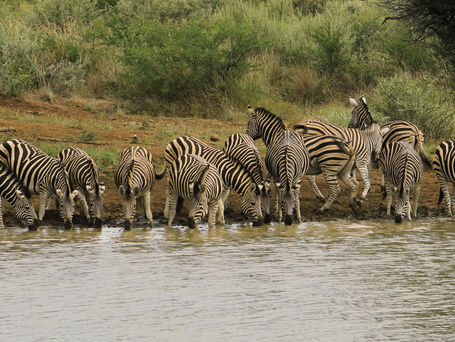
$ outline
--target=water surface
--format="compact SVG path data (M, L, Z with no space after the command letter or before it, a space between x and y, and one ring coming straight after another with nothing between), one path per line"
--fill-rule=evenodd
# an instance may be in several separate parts
M0 229L0 341L293 341L455 341L455 222L442 219L395 225L392 220L376 222L361 221L311 222L289 227L279 224L261 227L232 225L210 231L205 224L197 232L183 227L124 230L105 226L100 230L78 228L68 231L45 227L34 233L21 228Z

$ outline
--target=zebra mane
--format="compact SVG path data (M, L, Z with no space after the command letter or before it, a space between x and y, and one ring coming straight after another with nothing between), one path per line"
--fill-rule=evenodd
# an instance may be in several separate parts
M133 176L135 166L135 162L134 159L132 159L130 164L128 167L126 175L127 179L126 180L126 194L128 194L128 196L131 192L131 183Z
M400 188L399 195L402 196L404 191L404 184L407 174L408 169L409 153L406 153L406 156L404 166L403 174L401 183Z
M64 175L64 179L66 184L66 195L69 196L70 194L74 189L72 189L71 184L69 180L68 172L66 170L61 160L57 158L53 157L52 157L57 163L58 167L63 175Z
M257 115L258 114L274 120L279 123L279 126L284 129L285 129L285 126L281 118L262 107L257 107L254 109L254 113Z

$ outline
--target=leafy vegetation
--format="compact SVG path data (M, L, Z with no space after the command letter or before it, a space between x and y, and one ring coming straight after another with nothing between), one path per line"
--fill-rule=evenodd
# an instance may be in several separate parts
M86 98L110 98L127 111L143 112L152 115L193 116L235 120L248 104L265 106L287 120L299 120L304 116L317 115L342 121L349 112L347 96L359 97L364 95L372 99L370 108L385 116L404 115L423 129L425 135L437 138L452 133L452 127L442 115L453 110L452 90L454 86L452 65L437 53L439 49L435 39L409 41L409 32L405 22L390 20L383 24L384 18L393 14L373 1L351 0L174 0L164 1L142 0L5 0L0 3L0 95L12 96L35 92L44 100L51 101L60 96L80 96ZM425 122L422 111L431 111L432 118L442 129L435 130ZM441 107L437 107L427 94L432 92ZM430 103L420 104L412 96L420 96ZM339 115L332 113L341 104Z

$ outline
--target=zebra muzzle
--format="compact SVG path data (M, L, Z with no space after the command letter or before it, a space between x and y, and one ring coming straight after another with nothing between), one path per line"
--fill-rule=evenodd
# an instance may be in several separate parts
M94 227L97 228L101 228L102 224L102 222L101 218L95 218L94 221Z
M402 223L403 221L403 217L400 215L395 215L395 222L398 223Z
M188 227L192 229L194 229L196 225L194 218L195 217L188 217L187 222Z
M291 225L293 222L293 216L291 215L287 215L286 214L285 219L284 221L286 225Z
M34 219L32 224L28 226L28 230L31 231L36 231L39 225L40 221L38 219Z
M271 223L272 217L269 213L266 213L264 216L264 223L267 224Z
M70 229L72 227L72 223L71 220L67 220L69 219L65 220L64 224L64 228L66 229Z

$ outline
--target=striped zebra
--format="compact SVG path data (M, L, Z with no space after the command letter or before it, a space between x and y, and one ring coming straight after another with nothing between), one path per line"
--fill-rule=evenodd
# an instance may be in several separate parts
M310 161L309 155L304 143L303 137L294 131L284 130L275 135L271 142L267 147L265 159L266 168L275 181L275 185L277 189L277 199L278 221L281 221L283 214L285 215L284 220L287 225L293 224L293 212L295 211L297 222L301 222L300 201L300 194L301 180L303 176L307 171L309 167Z
M407 216L408 220L411 221L411 210L413 209L415 219L417 215L418 202L423 174L423 164L421 158L411 145L405 142L391 142L384 146L382 150L380 159L379 166L385 177L386 185L386 197L387 215L391 214L392 194L396 186L398 193L395 208L395 222L400 224L403 220L403 216ZM413 205L411 209L410 200L413 195Z
M270 200L271 194L270 183L270 179L267 179L265 173L265 167L260 154L251 137L246 134L239 133L235 133L225 139L223 150L232 161L240 163L247 171L251 176L257 188L261 193L261 210L264 217L264 223L271 223L270 208Z
M78 189L78 193L77 197L82 206L82 211L88 222L92 222L96 228L101 228L102 221L101 219L103 211L103 196L105 189L104 183L99 181L99 171L93 159L84 151L78 148L71 147L63 150L57 155L68 173L70 182L73 189Z
M352 172L353 176L352 180L356 183L354 170L359 169L360 176L365 186L359 201L359 205L363 202L367 195L371 186L370 178L371 178L371 155L376 161L382 148L382 136L389 128L380 128L378 124L374 123L366 129L362 130L351 128L344 128L332 123L323 120L313 119L305 119L296 124L293 128L297 131L304 132L315 135L330 135L339 137L349 142L355 154L355 164Z
M323 212L329 208L340 192L340 188L336 179L339 178L351 188L351 202L353 202L357 192L357 184L351 180L350 172L354 163L354 152L350 146L341 138L330 136L315 136L303 134L304 143L308 151L310 159L310 164L306 173L308 181L319 199L324 201L325 199L316 184L314 175L322 173L329 188L330 194L326 202L319 210ZM250 118L248 123L247 132L254 139L262 138L266 146L270 144L276 134L285 130L284 125L279 117L263 108L259 107L253 110L249 105Z
M220 224L224 225L224 207L222 199L222 194L224 187L223 182L216 167L201 157L193 154L184 154L173 161L169 168L168 186L169 192L169 210L168 227L170 228L176 213L176 205L179 197L189 201L188 228L197 228L202 218L208 213L208 222L209 228L214 228L217 220Z
M0 164L0 194L9 204L15 208L17 218L30 230L36 230L39 222L32 205L29 200L24 194L24 190L22 185L8 169L4 165ZM0 228L4 228L2 208L2 202L0 199Z
M173 161L183 154L194 154L200 156L215 166L216 166L224 184L224 188L222 197L225 204L231 188L241 196L241 210L248 220L252 221L254 226L262 224L263 220L261 209L260 189L257 188L253 180L247 171L240 164L232 162L224 152L218 149L212 147L196 138L188 136L180 136L169 143L166 148L164 156L165 162L165 169L168 170ZM168 217L169 211L169 194L167 189L166 200L166 204L163 216Z
M142 199L144 208L145 215L152 227L154 226L151 208L151 192L154 186L155 179L161 179L163 175L157 175L154 168L152 154L146 149L140 146L133 146L125 149L121 154L119 162L114 175L115 183L122 198L122 204L123 214L125 221L125 229L130 229L136 212L136 203L138 199Z
M440 187L440 195L438 200L438 204L440 204L443 198L446 203L449 216L454 216L455 194L455 140L447 140L442 142L441 142L437 149L433 158L433 168L438 180ZM448 182L452 183L452 194L450 195Z
M41 222L45 213L47 201L49 197L53 197L57 198L59 205L59 213L63 220L65 228L71 228L74 208L74 198L78 192L77 190L72 190L69 182L68 175L62 164L58 159L51 157L36 147L21 139L15 139L4 142L0 147L0 162L4 164L9 169L28 192L32 194L39 194L39 199L40 205L38 218Z
M431 169L432 169L432 163L425 153L423 145L424 137L422 132L414 124L401 120L396 120L379 124L381 129L388 128L388 131L383 134L383 146L394 141L403 141L408 143L417 151L425 165ZM349 99L352 106L354 107L351 113L352 116L348 128L355 128L364 129L370 127L373 122L373 120L367 106L365 97L362 97L358 102L352 98ZM380 172L381 184L381 189L384 189L384 177Z

